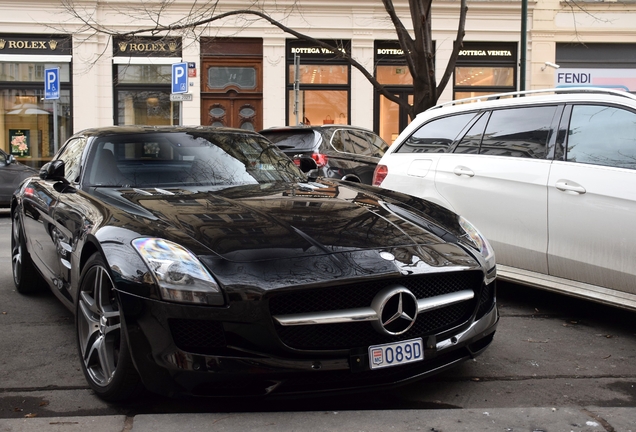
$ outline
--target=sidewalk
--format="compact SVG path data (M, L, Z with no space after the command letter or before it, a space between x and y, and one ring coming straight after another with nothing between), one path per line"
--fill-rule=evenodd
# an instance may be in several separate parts
M534 432L636 432L636 408L609 408L589 407L585 409L573 408L524 408L440 410L411 410L320 412L234 413L139 415L134 417L116 416L88 417L61 417L21 419L0 419L0 432L80 431L101 432L155 432L178 431L196 432L211 431L258 431L271 432L306 431L354 431L358 432L409 431L451 432L458 431L485 432L527 431Z

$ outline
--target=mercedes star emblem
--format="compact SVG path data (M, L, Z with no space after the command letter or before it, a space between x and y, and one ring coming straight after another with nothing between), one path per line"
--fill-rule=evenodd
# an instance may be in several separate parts
M393 285L384 289L377 294L373 300L371 305L377 314L378 320L373 322L374 328L382 334L391 335L399 335L408 331L413 325L416 319L418 311L417 299L409 289L399 285Z

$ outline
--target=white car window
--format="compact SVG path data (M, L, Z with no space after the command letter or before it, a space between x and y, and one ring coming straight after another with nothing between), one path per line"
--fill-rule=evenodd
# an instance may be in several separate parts
M439 153L448 152L449 148L463 129L476 114L475 112L436 119L427 123L414 132L398 149L395 153Z
M537 106L512 109L494 110L491 115L480 148L480 154L488 155L532 158L545 160L547 143L550 137L552 122L557 106Z
M632 169L636 169L636 113L615 107L583 105L577 105L573 107L568 139L566 157L567 161Z
M455 153L462 153L475 154L479 153L479 149L485 128L489 117L489 113L486 113L479 118L471 127L461 141L455 150Z

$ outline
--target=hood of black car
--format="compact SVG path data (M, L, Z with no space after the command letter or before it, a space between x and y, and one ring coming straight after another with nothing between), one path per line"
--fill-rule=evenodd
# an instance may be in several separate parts
M163 233L166 238L188 247L199 255L206 255L204 248L220 258L236 262L250 262L358 252L372 250L376 251L429 246L456 242L458 232L454 232L457 216L435 205L421 209L423 201L414 199L422 211L418 211L402 200L396 200L396 194L386 193L380 189L339 182L322 181L317 183L250 185L216 190L168 191L175 195L155 190L125 190L104 189L99 193L105 193L122 205L135 207L167 228Z

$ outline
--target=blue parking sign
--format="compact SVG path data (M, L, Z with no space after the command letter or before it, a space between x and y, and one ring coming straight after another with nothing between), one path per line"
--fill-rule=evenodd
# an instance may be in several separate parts
M172 65L172 94L184 93L188 93L188 66L185 62L183 63L176 63Z
M45 100L60 99L60 87L59 72L59 68L52 68L48 69L45 69L44 74Z

